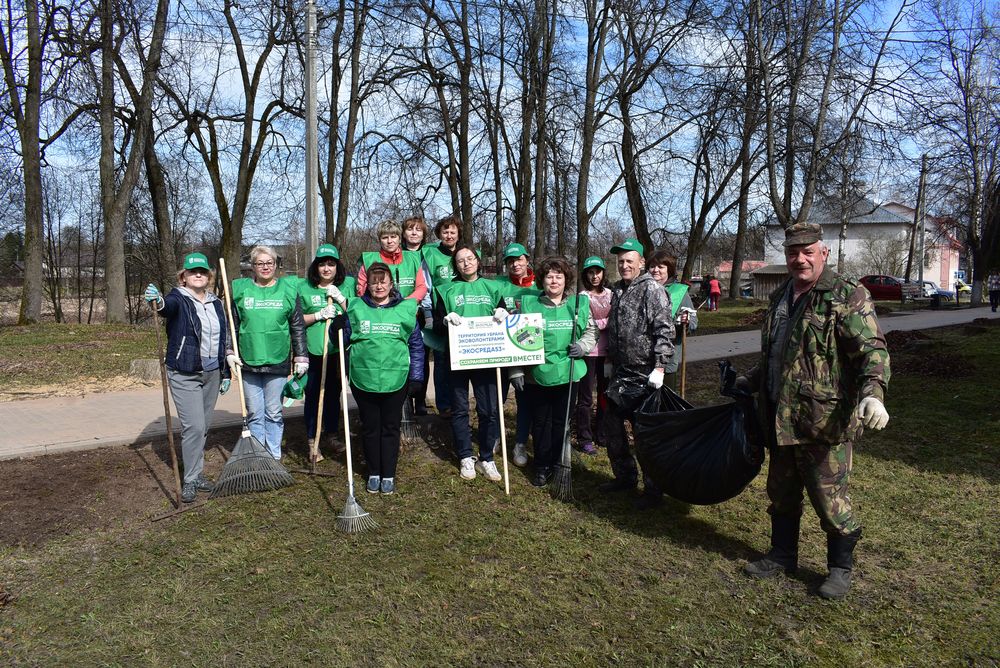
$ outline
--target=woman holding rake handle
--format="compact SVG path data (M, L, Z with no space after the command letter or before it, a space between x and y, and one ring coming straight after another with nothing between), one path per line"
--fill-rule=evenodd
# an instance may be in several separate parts
M335 326L344 325L345 334L350 340L349 382L361 417L363 447L368 470L367 492L388 495L395 493L395 476L400 446L400 427L404 400L424 383L424 350L422 336L416 324L418 301L403 298L394 284L390 267L384 263L374 262L368 266L366 291L363 297L351 300L347 310L347 322L343 323L343 315L333 322Z
M232 280L232 296L233 316L242 360L235 360L242 368L242 375L248 410L250 431L276 460L280 460L283 431L282 402L282 389L290 373L303 377L309 370L304 321L297 297L299 278L278 279L276 275L276 253L268 246L257 246L249 253L253 277Z
M460 474L463 479L474 480L478 472L494 482L501 482L502 478L493 459L494 444L499 437L500 420L496 369L472 369L448 372L452 393L452 433L457 455L460 461ZM447 327L462 325L463 318L492 316L498 320L505 319L508 314L502 307L502 297L496 283L480 276L480 260L473 246L466 242L460 242L455 248L452 260L456 277L448 283L439 283L436 288L437 296L434 312L434 332L447 337ZM469 416L469 389L470 383L474 394L478 419L479 460L473 458L471 427ZM450 369L450 357L445 353L442 363Z
M218 396L227 392L230 385L230 371L226 363L227 325L221 300L208 289L214 278L206 257L199 252L185 256L183 268L177 272L177 285L164 297L154 284L148 284L143 297L166 320L167 344L165 360L169 385L181 426L184 473L181 498L184 503L194 502L197 492L212 492L213 484L203 475L204 452L209 426Z
M665 288L670 298L671 314L675 321L675 353L664 366L664 382L671 390L678 391L677 374L680 364L685 336L681 325L687 325L687 333L695 331L698 325L697 311L694 307L687 285L676 281L676 258L664 250L656 250L651 253L646 261L647 271L654 280Z
M346 312L348 296L354 297L354 278L345 275L338 248L329 244L322 244L317 248L316 256L308 268L306 279L298 284L298 298L304 321L309 362L308 378L305 389L304 416L310 454L322 444L336 456L344 452L344 445L336 438L340 409L340 379L338 354L339 342L336 336L327 336L327 321ZM317 434L320 387L323 374L324 343L327 349L327 365L322 412L322 434Z
M581 379L586 372L586 365L582 359L597 343L597 327L590 313L589 299L586 295L573 294L571 288L575 280L575 270L563 257L549 256L541 262L536 272L537 286L543 290L538 297L526 296L522 298L521 312L541 314L545 321L544 334L545 362L531 368L527 375L522 368L511 373L511 381L516 387L520 385L533 409L532 433L535 472L530 482L535 486L542 487L552 480L560 455L573 397L573 384Z

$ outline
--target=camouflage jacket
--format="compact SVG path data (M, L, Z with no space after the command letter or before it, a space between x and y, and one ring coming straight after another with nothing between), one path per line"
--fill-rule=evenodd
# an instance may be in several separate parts
M861 399L871 396L883 401L890 375L889 353L867 289L827 268L811 292L801 298L808 300L798 319L789 322L788 344L783 352L777 403L769 412L766 386L768 357L774 315L781 299L787 298L788 280L771 295L769 307L762 328L761 361L748 375L751 385L760 392L761 420L764 425L773 424L777 446L803 443L831 445L860 438L862 426L854 411Z
M608 326L608 360L616 367L627 365L652 370L655 366L665 367L674 354L674 324L671 315L670 301L666 291L648 274L643 273L627 285L622 280L612 285L612 298Z

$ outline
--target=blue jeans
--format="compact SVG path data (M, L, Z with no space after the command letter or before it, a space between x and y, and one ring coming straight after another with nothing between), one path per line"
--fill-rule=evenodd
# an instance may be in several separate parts
M478 418L479 461L493 461L493 445L499 437L499 408L495 369L477 369L466 371L451 371L453 411L451 423L456 452L460 460L473 455L469 411L469 384L471 383L476 403L476 411Z
M242 374L249 416L248 423L251 432L267 449L276 460L280 460L283 425L281 396L286 377L281 375L256 373L244 370Z
M434 351L434 366L433 375L435 402L438 413L453 409L452 395L451 374L448 356L444 353L439 351Z

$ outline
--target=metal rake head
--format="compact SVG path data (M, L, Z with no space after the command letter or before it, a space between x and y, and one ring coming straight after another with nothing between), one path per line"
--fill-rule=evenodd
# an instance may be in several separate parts
M359 533L377 528L377 524L370 514L363 509L357 502L353 495L349 495L347 501L343 510L337 518L337 530L347 533Z
M222 469L209 498L217 498L239 494L270 491L293 485L295 478L277 461L270 454L256 438L244 431L231 456Z
M563 464L558 464L551 485L551 492L554 499L562 501L573 501L572 479L571 466Z

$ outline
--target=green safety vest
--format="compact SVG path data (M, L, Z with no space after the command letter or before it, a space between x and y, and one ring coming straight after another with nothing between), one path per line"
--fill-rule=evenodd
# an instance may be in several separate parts
M504 302L504 308L510 312L520 310L522 298L527 295L536 296L540 295L540 291L536 286L522 287L512 283L507 276L492 279L497 285Z
M569 383L570 365L567 348L582 335L586 328L590 314L589 299L586 295L579 295L579 303L577 307L577 295L568 297L558 306L553 307L542 304L539 296L525 296L522 300L521 313L537 313L542 315L544 320L544 338L545 360L542 364L532 367L532 375L538 384L544 386L555 386ZM586 374L586 363L582 360L573 360L573 382L579 381Z
M478 317L491 316L501 299L500 292L495 281L480 276L477 280L471 282L463 281L451 281L435 289L439 299L444 299L445 313L454 312L463 317Z
M302 279L297 292L301 306L303 315L318 313L327 305L326 288L313 287L308 280ZM323 356L323 340L325 332L325 321L318 321L307 327L306 332L308 353L318 356ZM355 299L355 289L356 281L354 277L347 276L339 288L348 301ZM339 342L335 340L328 340L327 352L336 352L339 348ZM345 312L338 304L334 303L335 310L338 315Z
M675 318L680 307L682 300L689 290L689 286L686 283L675 282L666 285L665 287L671 301L671 317Z
M424 260L427 264L431 279L433 285L447 285L456 275L452 266L452 257L443 253L436 245L425 245L421 251Z
M362 390L379 393L390 393L399 390L407 381L410 365L409 338L416 327L416 314L419 304L414 300L404 299L395 306L382 308L370 306L361 298L349 301L347 312L351 326L351 352L349 366L350 383Z
M281 364L287 361L291 352L290 318L295 311L298 277L281 278L272 286L265 288L260 287L250 278L234 279L232 286L233 302L241 320L238 335L240 354L244 362L251 366L267 366Z
M414 292L417 274L421 271L421 253L403 250L400 264L394 265L388 265L393 275L393 281L401 295L405 298ZM367 272L371 264L375 262L384 262L379 252L366 252L362 254L361 263Z

